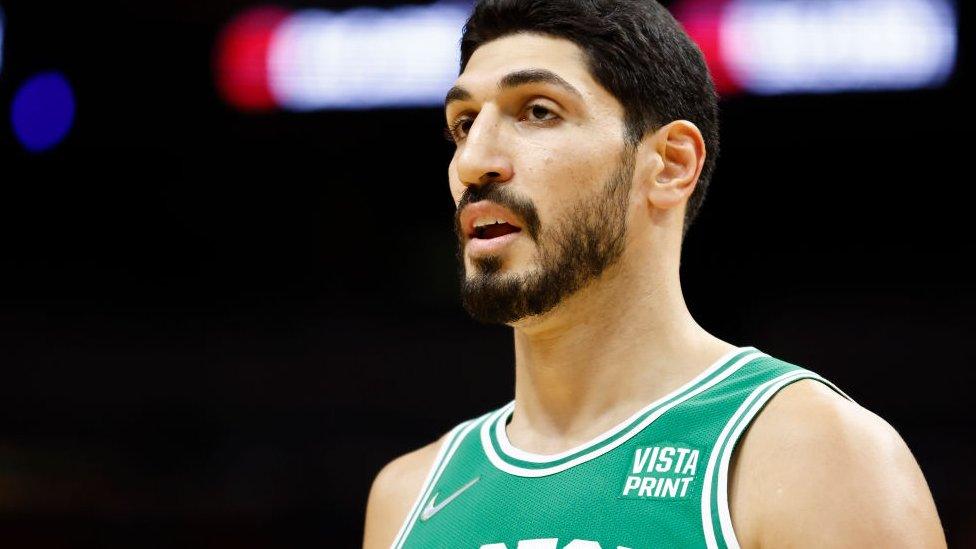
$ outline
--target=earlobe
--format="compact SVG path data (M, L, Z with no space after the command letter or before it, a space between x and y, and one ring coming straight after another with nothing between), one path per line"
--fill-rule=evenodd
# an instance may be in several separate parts
M659 129L655 136L655 151L660 159L661 167L654 176L651 200L660 207L668 207L677 205L689 197L693 191L703 166L705 155L704 141L701 133L695 125L688 121L677 120Z

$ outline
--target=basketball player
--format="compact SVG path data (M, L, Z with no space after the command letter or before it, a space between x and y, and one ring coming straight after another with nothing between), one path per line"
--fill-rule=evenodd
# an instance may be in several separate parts
M892 427L817 373L771 356L752 346L736 346L710 335L689 315L678 280L682 238L702 203L718 150L716 98L702 55L666 10L652 0L481 0L474 9L461 40L461 73L447 96L445 116L457 149L447 170L455 203L463 307L477 320L513 327L516 383L512 402L457 425L435 442L392 461L376 476L366 508L366 548L592 549L702 547L945 547L944 533L923 474L903 440ZM762 158L755 158L756 177L776 176L762 173Z

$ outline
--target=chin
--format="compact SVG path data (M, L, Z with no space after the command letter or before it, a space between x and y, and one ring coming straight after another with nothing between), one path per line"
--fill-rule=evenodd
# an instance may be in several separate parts
M488 276L507 271L505 259L503 255L497 254L478 254L480 255L468 257L467 273L469 278L474 275L481 275Z

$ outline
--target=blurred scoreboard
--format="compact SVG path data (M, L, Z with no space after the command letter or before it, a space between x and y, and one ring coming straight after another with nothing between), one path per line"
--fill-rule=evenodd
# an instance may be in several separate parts
M355 8L338 12L315 9L293 11L275 7L260 7L244 12L228 23L218 40L214 57L217 86L226 101L243 110L287 109L295 110L438 106L458 73L460 32L472 6L468 3L443 2L388 8ZM949 80L955 67L957 51L957 12L951 0L685 0L672 3L671 10L703 50L719 92L726 95L738 93L767 94L901 90L939 87Z

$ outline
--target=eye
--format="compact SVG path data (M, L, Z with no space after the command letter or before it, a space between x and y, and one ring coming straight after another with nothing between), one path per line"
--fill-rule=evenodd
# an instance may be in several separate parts
M530 113L541 118L538 121L544 122L551 121L558 118L551 109L542 104L536 103L529 105L526 112ZM553 113L554 118L545 118L545 114Z
M470 124L473 123L473 118L466 116L461 116L448 126L443 129L445 139L456 144L466 137L467 132L470 128ZM549 123L559 119L553 110L540 103L532 103L527 106L524 112L531 113L532 117L540 117L533 120L538 123ZM546 117L546 115L551 115L551 117Z
M472 122L471 118L462 116L460 117L451 124L444 128L444 136L448 141L456 143L465 137L466 133L462 134L461 129L466 127L464 124ZM469 128L469 124L467 128Z

